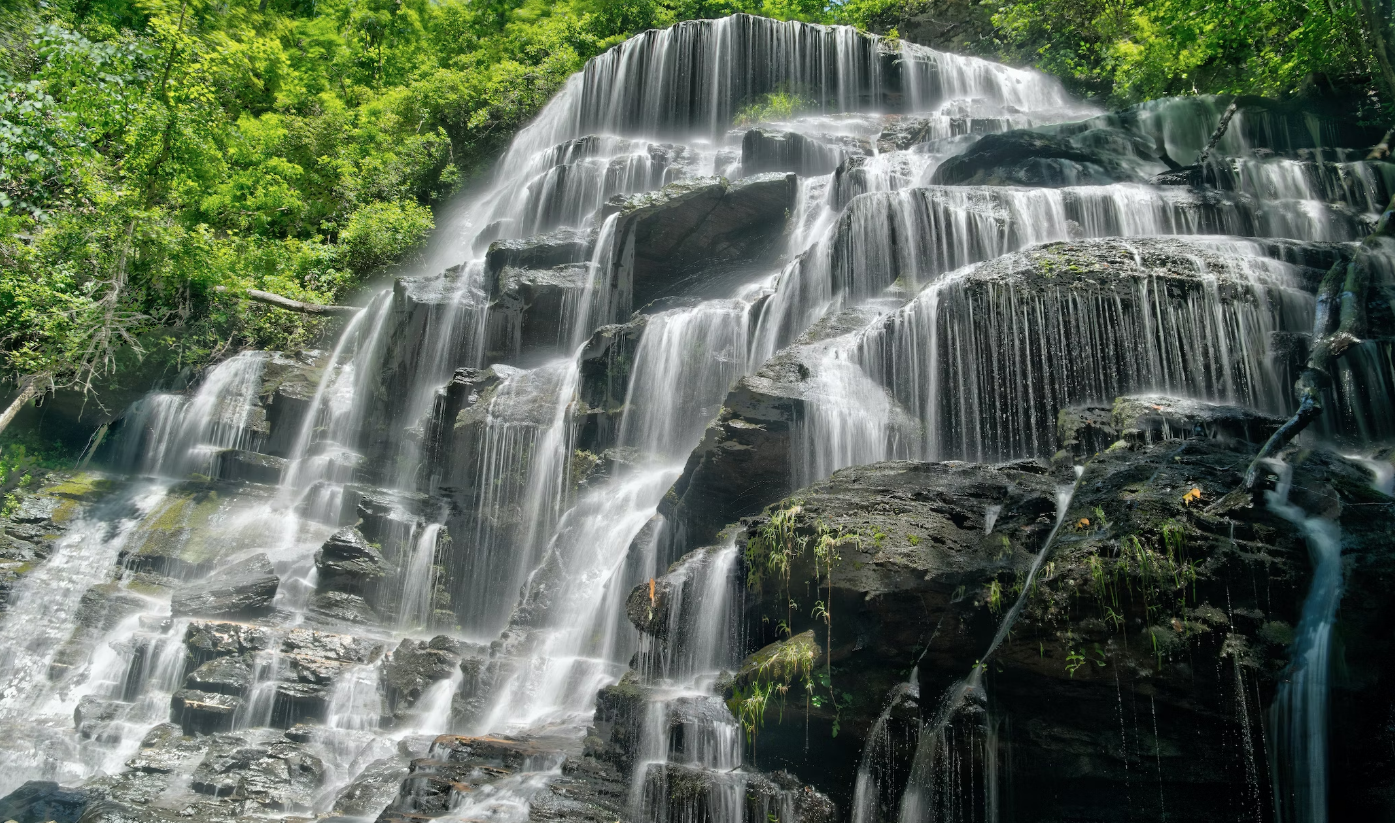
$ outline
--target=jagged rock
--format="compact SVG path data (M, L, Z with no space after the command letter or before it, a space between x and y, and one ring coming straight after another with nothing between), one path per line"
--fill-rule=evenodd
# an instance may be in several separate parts
M568 304L579 299L592 267L585 262L560 265L545 269L504 268L498 275L498 295L490 307L485 335L486 358L507 359L538 351L560 351L570 343L564 336L568 330L562 320L567 316Z
M1260 731L1232 712L1216 710L1209 695L1233 687L1237 664L1250 690L1271 688L1286 665L1283 627L1293 625L1307 587L1307 551L1288 522L1233 491L1256 447L1237 439L1208 437L1148 442L1103 451L1086 464L1053 546L1027 591L1020 617L988 666L993 717L1012 717L1013 785L1078 792L1102 780L1123 786L1125 761L1109 752L1104 706L1117 702L1118 681L1153 694L1168 809L1203 820L1215 797L1241 790L1249 778L1220 741ZM1051 475L1042 464L1023 462L996 467L956 463L888 463L844 470L781 503L799 539L787 579L767 572L769 512L751 521L738 537L750 590L745 620L749 647L779 639L779 622L831 649L832 687L850 698L839 706L843 734L863 735L909 666L917 661L923 711L934 712L947 687L982 660L1057 519L1057 489L1073 477L1067 469ZM1354 467L1330 455L1311 455L1298 469L1294 501L1306 511L1337 515L1350 555L1363 569L1363 589L1395 577L1395 558L1373 538L1379 528L1356 513L1373 492ZM766 761L786 763L802 777L839 795L839 775L850 774L862 743L819 744L832 719L813 706L808 715L786 712L782 721L768 708L760 739ZM1359 686L1343 704L1351 745L1369 753L1374 738L1362 732ZM1126 398L1117 405L1130 421L1149 418L1152 404L1192 413L1217 411L1185 400L1139 404ZM812 544L821 526L839 538L832 573L814 571ZM1360 633L1379 623L1372 601L1348 596L1348 631ZM1154 581L1156 595L1141 588L1152 562L1185 576ZM1240 593L1229 581L1262 574L1266 587ZM1095 795L1093 816L1109 817L1115 792ZM812 595L831 614L827 624L805 606ZM1183 731L1199 724L1229 731L1201 737ZM1042 805L1015 793L1019 816ZM802 676L795 676L787 700L800 704ZM1362 662L1388 641L1364 640ZM787 599L797 590L801 608L791 611ZM966 709L963 723L980 723L973 710Z
M664 535L672 542L662 560L674 559L692 547L713 544L722 528L744 516L752 514L791 491L791 432L804 415L805 393L818 388L813 379L827 342L865 327L873 315L866 308L852 308L823 319L751 375L741 378L727 395L717 419L707 428L699 446L690 454L681 476L661 501L658 509L672 527Z
M90 800L88 793L81 789L71 789L60 787L56 782L31 780L0 800L0 818L18 823L76 823L81 818Z
M131 704L113 700L107 700L91 695L83 695L74 711L74 725L80 740L103 740L108 737L108 725L123 718Z
M214 738L205 757L193 773L190 787L197 793L251 802L267 811L309 811L324 778L325 766L317 757L290 741L256 732L220 735Z
M620 682L603 688L598 692L593 723L594 732L587 753L613 764L626 773L630 773L639 749L648 696L646 689L639 684L637 673L627 672Z
M561 765L561 775L550 784L547 792L535 796L530 806L530 821L537 823L612 823L628 819L630 810L627 805L629 787L617 769L610 764L587 757L578 759L570 757Z
M552 232L519 240L499 240L491 244L486 255L486 272L491 288L491 296L502 294L503 284L500 275L507 269L535 270L548 269L566 264L583 263L590 258L591 247L595 240L594 233L569 229L559 229Z
M425 690L434 683L451 678L462 662L461 647L459 642L445 636L439 636L429 641L415 641L405 638L391 654L383 669L388 704L392 711L404 710L412 707Z
M592 334L580 356L578 398L586 405L576 412L584 416L576 438L576 447L597 454L613 446L617 440L635 354L648 322L648 315L637 315L626 323L603 326Z
M151 729L141 741L139 752L126 763L127 768L136 772L159 774L176 774L195 757L202 757L207 747L207 740L185 736L181 727L172 723L162 723Z
M235 715L244 702L241 697L192 689L182 689L174 693L171 699L171 713L178 721L186 734L205 734L229 730L232 726Z
M302 351L291 355L279 352L271 352L263 367L258 395L265 412L267 431L260 448L265 454L283 458L290 456L303 429L305 416L309 411L327 363L327 353L320 351ZM277 482L247 478L251 482Z
M1064 409L1058 414L1057 431L1062 451L1078 461L1103 451L1118 442L1137 447L1159 441L1178 440L1197 437L1234 439L1254 444L1262 444L1283 421L1248 408L1154 395L1136 395L1116 399L1112 408L1092 407L1075 407Z
M309 609L312 616L324 621L373 625L380 622L380 618L363 596L336 591L317 592L310 600Z
M73 616L75 625L72 635L56 650L50 664L49 673L50 679L60 679L76 668L85 665L95 645L109 632L129 616L149 607L151 601L114 583L105 583L90 587L85 591Z
M174 593L171 603L172 614L179 616L223 616L260 614L269 610L279 585L279 581L266 554L260 553L216 572L211 579L201 583L185 585Z
M739 797L742 823L761 823L775 817L795 823L834 823L839 819L836 805L826 796L786 773L765 774L742 771L717 772L674 763L649 764L644 779L645 819L699 820L728 819L731 800Z
M772 172L789 172L808 177L828 174L838 166L843 157L855 151L859 154L867 154L858 147L829 145L820 140L795 132L755 128L743 134L741 159L742 173L747 176Z
M185 683L188 688L240 697L245 694L252 681L252 670L247 660L241 656L226 656L214 659L202 664L186 677Z
M238 449L227 449L215 455L213 476L222 481L254 483L273 486L278 485L287 466L287 462L284 458Z
M985 135L964 152L948 158L936 168L931 177L931 183L938 185L1010 185L1058 187L1080 185L1100 185L1133 180L1135 175L1105 155L1087 151L1064 139L1024 130Z
M383 654L383 645L370 639L302 628L296 628L287 632L281 643L281 659L283 664L277 684L273 712L273 723L279 727L288 727L300 722L324 718L335 683L348 667L375 662Z
M378 549L370 543L356 527L346 527L334 533L315 554L315 562L319 575L317 587L320 591L338 591L350 594L362 595L372 590L379 581L393 570Z
M459 368L455 372L444 392L438 394L424 431L423 452L427 456L430 476L449 479L453 473L453 459L456 454L456 426L468 418L464 414L489 398L502 379L494 369Z
M429 506L427 495L356 485L344 487L344 507L347 521L358 521L356 527L367 541L380 546L385 559L393 561L405 540L409 538Z
M787 211L793 207L795 188L794 175L768 174L749 177L732 184L722 178L703 178L671 184L659 191L609 200L602 212L620 214L615 229L615 268L611 275L612 287L625 297L621 304L640 307L663 295L676 293L685 273L716 264L741 264L763 259L778 249L774 241L784 229Z
M400 783L409 775L409 767L405 760L399 757L390 757L376 760L366 766L352 782L342 790L335 799L332 810L333 814L353 818L365 818L380 812L397 796Z
M550 798L542 797L540 820L616 821L624 818L624 785L615 772L602 764L577 762L549 741L534 741L503 736L477 737L442 735L435 739L425 757L418 757L411 762L409 777L402 782L398 795L378 819L381 823L397 823L439 816L455 807L452 798L462 793L472 797L488 796L491 784L521 772L545 768L561 767L563 779L553 784L562 790Z
M186 630L184 643L188 651L189 665L191 669L216 658L228 655L242 655L273 648L277 640L271 632L263 627L239 623L191 621Z

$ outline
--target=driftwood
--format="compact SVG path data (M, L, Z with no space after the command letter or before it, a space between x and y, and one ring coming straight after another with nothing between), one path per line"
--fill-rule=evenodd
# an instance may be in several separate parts
M353 315L361 311L361 307L320 304L295 300L278 294L249 288L238 296L279 308L304 314L319 316ZM219 286L214 289L220 292L234 293L226 287Z
M1392 216L1395 212L1395 198L1391 199L1376 227L1349 260L1338 260L1324 277L1319 289L1309 358L1295 385L1299 407L1295 414L1278 429L1262 447L1245 474L1244 489L1252 492L1256 487L1263 461L1274 456L1323 413L1322 389L1331 383L1334 363L1347 351L1360 342L1366 331L1366 303L1373 272L1370 248L1395 235Z
M0 432L4 431L27 402L28 402L47 388L51 380L47 374L37 374L21 378L19 382L19 393L4 411L0 413Z
M1208 143L1198 156L1195 165L1202 166L1206 163L1208 157L1218 144L1226 132L1231 121L1237 110L1237 103L1232 101L1224 111L1216 128Z
M1392 140L1395 140L1395 129L1390 129L1384 136L1380 142L1375 145L1365 159L1368 160L1382 160L1386 159L1390 156Z

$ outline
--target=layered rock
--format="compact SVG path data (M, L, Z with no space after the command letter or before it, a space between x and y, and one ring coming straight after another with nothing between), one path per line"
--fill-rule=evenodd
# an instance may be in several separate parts
M270 610L280 582L266 554L260 553L215 571L209 580L199 583L187 584L174 591L171 603L172 615L179 616L223 617L228 616L252 616L265 613Z
M948 158L933 171L930 182L937 185L1050 186L1098 185L1137 180L1137 175L1105 155L1086 150L1067 140L1028 131L1010 131L983 136L962 153Z
M829 686L802 674L770 676L821 699L808 713L766 710L763 763L784 766L831 791L856 767L856 750L845 737L865 738L887 695L916 663L926 713L937 711L939 697L983 657L1054 526L1062 487L1076 488L1047 556L1025 594L1022 615L986 674L987 712L1014 752L1009 780L1021 788L1010 800L1018 817L1045 814L1055 790L1070 790L1102 817L1120 812L1127 774L1154 773L1168 810L1197 819L1222 819L1215 798L1241 798L1254 773L1229 753L1222 739L1259 739L1258 719L1285 666L1288 627L1294 626L1309 579L1305 548L1286 520L1231 493L1255 445L1228 438L1199 437L1197 427L1181 425L1163 442L1130 436L1090 460L1077 484L1068 469L1052 474L1039 462L1002 465L891 463L843 470L754 518L739 536L748 584L747 644L779 640L776 629L812 633L828 655ZM1299 466L1305 511L1327 511L1338 519L1354 562L1368 570L1358 589L1381 585L1395 570L1395 559L1372 539L1380 529L1360 514L1375 497L1362 470L1331 455L1315 455ZM1365 677L1352 686L1350 721L1385 698L1388 675L1370 654L1386 642L1369 633L1376 613L1355 593L1345 624L1359 635ZM1128 702L1147 698L1159 725L1123 724L1106 708L1119 702L1121 683ZM1370 752L1378 737L1358 720L1338 735L1355 751ZM1188 409L1193 419L1226 420L1227 412L1169 400L1163 408ZM1240 593L1229 582L1249 574L1264 575L1266 588ZM1198 738L1187 731L1198 725L1230 731ZM835 720L844 730L835 743L827 734ZM773 512L787 525L771 527ZM1371 789L1356 790L1370 804ZM778 645L762 653L779 658Z
M611 286L619 294L621 307L641 307L663 294L677 294L684 279L696 270L717 265L736 265L770 258L779 251L775 239L783 232L787 213L794 203L794 177L774 173L753 176L731 183L723 178L703 178L672 184L657 191L609 201L603 213L619 215L615 230Z

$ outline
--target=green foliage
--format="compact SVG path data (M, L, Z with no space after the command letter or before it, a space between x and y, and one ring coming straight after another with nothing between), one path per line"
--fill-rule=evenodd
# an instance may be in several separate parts
M1294 0L1214 3L1209 0L987 0L1006 57L1030 62L1065 79L1076 90L1124 104L1170 95L1202 93L1244 93L1277 95L1298 90L1315 71L1337 78L1370 77L1376 65L1355 0L1313 4Z
M641 29L686 19L765 10L765 4L733 0L571 0L550 4L529 0L246 0L211 5L201 0L23 0L0 11L0 379L45 374L56 385L95 385L150 353L176 366L195 366L243 347L287 348L313 344L329 322L244 303L232 296L254 287L313 302L345 302L376 271L414 258L433 226L432 209L488 168L507 141L586 60ZM765 13L788 18L825 19L825 4L784 0Z
M784 92L771 92L751 101L739 109L735 117L735 126L749 126L772 121L788 120L800 112L812 108L811 102L797 94Z

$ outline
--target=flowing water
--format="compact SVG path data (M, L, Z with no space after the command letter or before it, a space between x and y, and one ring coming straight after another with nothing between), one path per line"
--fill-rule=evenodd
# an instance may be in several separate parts
M190 393L153 393L130 411L109 463L132 479L70 524L48 560L17 585L0 627L0 717L12 741L0 747L0 792L35 777L73 783L118 770L160 722L193 722L168 708L201 659L181 657L201 622L171 612L181 586L204 585L261 554L277 575L277 595L237 646L247 680L221 697L234 707L222 728L248 734L291 726L324 766L314 793L277 813L330 812L353 780L408 749L413 735L453 732L581 741L601 688L620 680L638 649L649 689L628 803L637 819L737 823L748 811L740 728L712 685L737 659L738 552L728 544L677 559L661 552L659 507L735 383L784 351L801 351L804 411L792 437L793 484L806 485L846 466L893 458L996 460L1049 454L1058 409L1150 389L1288 413L1291 380L1270 341L1311 326L1314 304L1290 240L1358 239L1392 188L1389 171L1346 156L1257 156L1246 142L1264 124L1232 127L1208 170L1212 191L1141 182L1166 169L1157 151L1188 160L1204 145L1220 109L1209 98L1146 105L1121 118L1073 101L1055 81L1031 72L825 27L737 16L646 32L591 60L513 141L489 182L443 215L425 270L370 298L328 351L298 357L247 351L212 367ZM790 162L799 166L785 231L754 261L675 261L653 304L635 305L632 210L651 201L622 199L720 174L733 178ZM982 134L1032 127L1113 152L1130 181L1054 188L933 185L935 170ZM1280 805L1307 821L1321 800L1323 655L1341 580L1328 565L1303 614L1294 683L1284 695L1295 783ZM946 797L938 780L954 734L969 735L987 808L996 809L996 720L951 724L966 695L982 703L976 667L925 726L898 815L909 823L970 800ZM454 819L524 819L531 800L563 773L559 759L545 756L475 793L455 792L448 813ZM889 698L858 769L854 820L889 819L888 714L915 693L915 677ZM1378 404L1360 404L1369 386L1389 393L1388 350L1373 346L1339 395L1352 431L1385 431ZM665 573L673 591L666 642L648 646L624 615L630 590ZM794 90L807 105L784 120L760 124L776 148L762 150L735 117L764 94ZM1097 268L1083 273L1072 259L1034 280L1015 266L1059 241L1088 241ZM447 665L408 690L393 678L411 643L435 633ZM352 569L371 568L377 582L341 588L329 537L354 524L363 531ZM668 782L698 773L709 787L698 806L673 808ZM851 309L852 332L809 340L811 327ZM105 725L73 731L72 712L99 699ZM83 599L121 604L112 620L79 620ZM793 790L765 798L764 813L790 820ZM196 784L186 768L162 789L173 804ZM982 659L987 662L1022 606L1017 601ZM305 378L299 393L285 389L288 370Z

